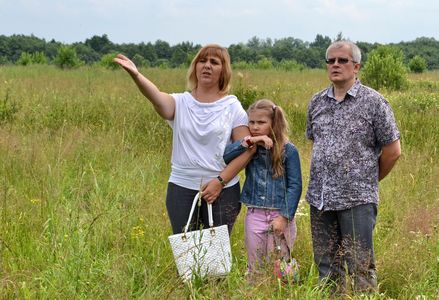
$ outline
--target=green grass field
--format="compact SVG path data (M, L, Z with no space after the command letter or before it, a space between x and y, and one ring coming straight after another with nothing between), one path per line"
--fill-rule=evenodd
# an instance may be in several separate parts
M317 275L313 263L307 203L302 199L298 216L298 237L293 254L300 264L301 283L290 286L280 285L270 275L254 287L245 280L246 262L243 235L243 210L240 215L232 236L233 268L227 279L183 284L178 278L168 240L171 230L165 207L165 190L170 169L171 129L153 110L123 70L112 71L90 66L64 72L50 66L16 67L0 67L0 299L7 299L324 299L329 297L328 292L317 287ZM380 183L380 204L375 236L375 243L380 294L373 296L352 295L347 298L370 299L439 299L439 121L439 71L410 76L410 88L402 92L382 92L393 106L402 136L402 156L391 174ZM324 70L293 72L247 70L234 73L233 92L244 97L270 98L286 109L291 129L290 139L298 146L301 157L305 193L308 181L311 146L304 136L307 103L312 95L328 85ZM185 70L145 69L144 73L164 91L178 92L185 90Z

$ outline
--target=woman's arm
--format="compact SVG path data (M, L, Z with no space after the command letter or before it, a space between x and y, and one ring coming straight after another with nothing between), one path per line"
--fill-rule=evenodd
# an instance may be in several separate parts
M231 161L219 175L223 180L226 183L235 177L246 165L250 161L256 150L256 147L253 147L236 158ZM224 186L222 184L219 180L215 178L202 187L202 193L203 199L209 203L213 203L218 197L221 191ZM240 126L232 129L232 138L234 141L241 140L246 136L250 134L247 126Z
M175 101L173 97L167 93L161 92L154 83L153 83L140 73L135 65L132 61L122 54L118 54L114 61L125 69L130 75L143 95L153 104L154 108L161 117L167 120L173 120L175 111Z

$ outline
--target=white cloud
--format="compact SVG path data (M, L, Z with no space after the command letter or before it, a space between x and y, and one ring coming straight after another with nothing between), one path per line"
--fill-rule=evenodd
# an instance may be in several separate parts
M299 38L305 41L313 41L317 33L334 38L339 31L346 37L356 41L379 42L383 43L410 40L422 36L439 38L439 19L436 15L439 10L439 1L435 0L356 0L316 0L312 1L298 0L107 0L0 0L0 34L33 34L42 38L71 42L82 41L94 35L108 34L111 40L118 43L163 40L173 44L183 41L190 41L196 43L216 42L225 45L246 41L252 37L277 39L287 37Z
M353 22L362 22L367 21L368 17L365 12L360 6L359 2L355 2L339 0L319 0L318 4L315 8L318 13L320 18L325 17L330 18L336 21L344 22L346 20Z

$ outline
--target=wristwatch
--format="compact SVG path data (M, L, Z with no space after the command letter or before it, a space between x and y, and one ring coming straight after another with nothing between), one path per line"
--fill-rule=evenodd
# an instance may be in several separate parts
M218 174L217 178L220 183L223 187L226 186L226 183L223 178L219 175Z

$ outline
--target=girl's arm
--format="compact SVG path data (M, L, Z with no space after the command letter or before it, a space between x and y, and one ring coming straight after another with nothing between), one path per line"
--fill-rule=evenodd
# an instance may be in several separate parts
M250 161L256 150L255 147L246 151L231 161L219 175L223 179L223 184L219 179L215 178L202 187L202 193L203 199L209 203L213 203L218 197L222 189L224 184L228 182L240 172L246 165ZM240 126L232 129L232 139L239 142L244 137L249 135L249 131L247 126Z
M285 168L286 190L286 199L287 203L286 210L281 212L283 216L287 217L289 220L293 219L296 212L301 195L302 191L302 183L301 168L299 154L296 148L291 144L286 144L285 149L285 153L286 157L285 162Z
M247 136L242 139L238 140L231 144L227 145L224 153L223 158L226 164L227 164L240 155L250 148L251 148L255 145L260 145L266 148L266 149L270 149L273 145L272 139L265 135L261 136Z
M294 146L290 144L285 144L285 161L284 165L286 186L286 196L285 201L288 201L285 209L281 211L281 215L276 218L272 221L273 230L275 234L279 235L283 233L289 221L291 221L294 217L297 209L301 194L302 190L302 182L300 162L299 155L297 150Z
M163 118L167 120L173 120L175 111L175 101L173 97L167 93L161 92L154 83L153 83L140 73L135 65L132 61L122 54L118 54L114 61L125 69L130 75L143 95L153 104L154 108L159 115Z

